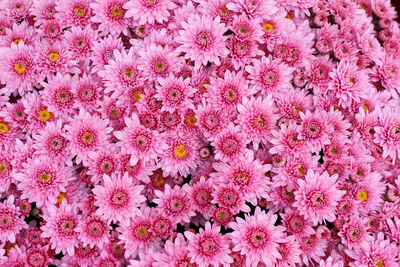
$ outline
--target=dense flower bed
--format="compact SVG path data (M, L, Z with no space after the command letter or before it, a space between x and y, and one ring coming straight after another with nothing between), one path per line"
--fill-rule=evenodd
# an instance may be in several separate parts
M395 9L385 0L2 0L0 8L0 266L139 266L172 267L247 266L400 267L400 30Z

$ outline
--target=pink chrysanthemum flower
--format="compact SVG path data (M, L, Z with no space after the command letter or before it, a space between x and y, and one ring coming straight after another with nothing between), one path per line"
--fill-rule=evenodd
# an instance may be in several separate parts
M33 0L32 6L30 10L31 15L34 17L35 22L34 26L39 26L45 22L51 20L55 19L55 15L56 11L55 6L56 8L56 2L53 0Z
M278 251L281 255L282 257L281 259L277 259L277 267L289 267L300 263L300 258L301 250L300 250L298 242L295 236L288 236L284 238L286 239L283 243L279 243Z
M250 91L248 87L248 83L244 77L242 72L235 73L228 70L224 74L223 79L211 77L210 80L210 84L205 84L204 86L207 90L207 95L211 104L217 109L225 109L229 112L236 110L237 105L241 103L243 97L250 95L255 92Z
M139 65L139 68L143 73L147 79L152 80L157 80L158 77L165 78L172 74L176 74L181 67L182 63L179 59L176 53L169 46L163 47L160 45L156 45L152 43L141 51L140 55L143 60Z
M183 30L179 30L179 35L175 38L176 42L180 44L177 49L177 51L185 53L185 58L193 60L195 63L195 68L198 69L202 65L206 65L208 61L219 66L221 64L220 57L224 58L229 54L229 50L226 48L225 43L227 37L223 35L227 30L224 24L220 23L220 17L216 17L213 21L212 17L206 16L193 15L189 17L187 22L182 22Z
M376 172L374 172L369 174L361 181L356 184L352 191L354 199L356 200L358 211L363 215L365 215L372 211L376 211L380 210L384 202L383 195L385 191L385 184L381 181L382 175Z
M117 131L113 133L120 141L116 144L121 147L121 152L124 153L130 154L131 156L130 164L133 165L140 160L145 162L152 161L156 160L158 155L167 147L163 142L157 131L151 130L142 125L138 117L135 113L132 113L132 118L125 117L126 127L121 131Z
M41 232L41 237L45 238L49 238L50 243L53 250L54 248L56 253L63 253L72 256L74 255L74 248L78 246L78 232L76 232L77 227L80 220L80 216L78 214L77 206L74 204L69 205L66 201L62 201L59 209L52 205L47 206L47 207L44 211L43 218L46 223L45 225L41 226L42 234Z
M253 59L253 66L249 65L244 69L250 74L249 77L251 84L253 84L255 91L260 91L264 94L269 94L288 89L292 87L291 82L293 69L285 64L279 59L273 59L271 55L267 57L263 56L260 60Z
M29 9L31 8L32 4L32 0L7 0L2 2L2 12L4 12L6 16L10 17L14 22L18 22L24 20L26 20L29 14Z
M299 140L299 135L298 130L299 126L293 121L286 125L282 125L280 131L274 130L272 131L273 137L269 140L273 145L269 152L272 154L288 155L293 154L304 153L306 150L305 142L303 140Z
M383 152L382 157L385 158L389 156L392 160L393 165L398 157L400 159L400 119L397 115L400 111L398 108L391 108L387 106L384 108L379 110L379 120L380 126L374 127L375 134L374 135L375 137L374 142L378 144L383 148Z
M43 89L42 94L43 103L48 107L48 111L55 115L58 118L63 118L74 113L73 107L74 105L74 96L71 90L71 85L77 77L71 79L71 75L63 75L57 72L56 76L52 76L48 79L48 83L43 82L44 90Z
M68 26L85 26L90 24L90 20L93 16L93 11L90 6L91 0L75 0L67 1L57 0L56 10L58 13L54 16Z
M246 205L243 194L240 190L240 187L233 184L220 184L219 186L215 186L215 190L212 194L213 198L212 202L216 204L220 207L225 207L229 209L233 215L237 214L241 211L246 212L250 212L250 208Z
M61 192L66 192L66 187L73 178L72 168L65 167L58 162L51 159L51 158L44 156L34 157L28 161L28 163L24 164L24 168L21 172L16 174L14 178L19 182L17 186L22 192L21 198L29 199L30 202L36 202L37 207L41 207L46 204L57 204L57 198Z
M158 100L163 102L162 103L161 111L173 112L177 109L181 110L185 110L189 108L194 108L191 98L195 92L197 90L189 85L190 79L188 78L184 79L181 77L178 78L171 74L170 76L164 79L159 77L158 81L159 85L156 86L157 90L157 94L153 96Z
M43 23L38 30L38 32L41 37L45 37L44 39L48 38L49 39L54 42L54 41L61 40L62 29L59 21L55 20L44 21Z
M89 153L89 161L88 170L87 174L91 176L91 183L96 184L102 181L104 175L110 176L114 173L117 173L119 170L118 153L118 149L114 146L106 146L99 149L98 151Z
M254 215L245 214L245 220L239 217L237 217L235 222L230 223L229 226L234 230L231 234L232 242L234 244L233 251L240 251L240 254L246 255L246 266L256 267L260 263L268 266L272 266L276 263L277 259L281 259L282 255L278 252L279 244L280 243L284 242L283 227L281 226L274 226L277 219L277 215L275 215L271 212L265 213L265 211L261 211L260 207L256 207Z
M140 259L144 259L146 255L151 255L156 251L161 249L161 239L154 234L151 230L152 222L153 214L154 216L153 210L148 207L141 207L137 215L131 218L129 224L125 224L121 226L118 230L121 234L119 236L126 250L124 256L127 258L136 258L138 255Z
M73 27L68 31L65 32L65 39L68 46L69 51L71 51L74 59L79 60L83 60L87 59L92 53L93 43L97 38L97 32L93 30L89 25L84 28L78 27Z
M26 22L25 21L20 24L13 24L12 29L5 29L5 35L1 36L0 37L0 47L10 47L13 43L18 45L21 42L28 46L32 46L35 44L36 38L35 29Z
M196 124L205 137L211 137L216 135L226 126L227 120L225 114L225 112L220 110L216 110L211 104L203 100L201 105L199 104L195 112Z
M339 100L339 105L345 108L351 106L353 102L360 102L360 98L366 98L366 92L371 89L371 85L368 83L369 79L367 72L359 69L354 63L350 63L346 61L342 60L338 65L329 75L332 80L328 85L328 89L335 92L336 96Z
M91 59L92 59L93 63L93 67L92 72L96 72L103 69L105 65L108 65L110 61L115 59L114 53L114 49L121 51L124 49L123 44L120 38L118 38L114 37L110 35L108 36L107 36L103 39L98 40L98 41L93 43L93 51Z
M389 266L391 267L398 266L398 256L399 248L395 243L391 243L390 240L386 239L383 232L379 232L376 236L374 241L369 242L366 247L356 247L355 250L345 250L346 253L353 261L348 264L352 267L363 266Z
M219 16L221 18L221 22L228 24L232 21L234 16L234 12L230 12L227 8L227 4L231 2L231 0L218 0L210 2L211 1L203 0L197 0L194 2L199 3L197 10L202 14L207 15L214 18L215 17Z
M205 229L200 228L199 233L195 234L189 231L185 231L185 236L188 240L188 255L191 259L191 262L195 264L200 267L205 267L212 266L217 267L222 265L224 266L228 266L228 264L233 263L233 259L229 255L230 252L228 240L220 233L220 226L211 225L208 221L205 224Z
M299 212L299 211L291 209L292 208L287 208L286 210L285 208L285 213L281 214L283 227L284 225L288 234L289 233L299 238L306 236L309 236L315 234L315 230L313 229L313 225L310 219L305 219Z
M200 213L208 221L212 215L213 211L215 207L211 202L213 198L212 194L213 192L213 183L212 179L205 180L205 178L201 176L201 180L191 186L187 187L188 193L192 201L192 205L194 206L194 210Z
M397 90L397 94L400 94L400 92L398 88L400 87L400 64L397 60L392 57L386 56L382 61L378 61L376 66L373 68L374 76L372 80L375 82L379 81L382 85L384 87L391 91L396 90Z
M312 110L313 106L313 98L309 95L307 95L307 90L300 90L293 88L276 95L277 97L277 105L279 112L279 114L288 120L293 119L300 123L301 118L300 113L308 110Z
M4 244L8 241L15 244L17 234L23 229L28 228L28 226L23 219L19 217L20 215L19 209L14 205L14 196L10 195L5 201L0 203L0 241Z
M82 241L84 247L88 245L92 248L96 246L101 249L102 249L105 243L107 243L110 235L111 226L103 218L96 215L92 215L83 220L79 221L76 231L80 234L78 238Z
M338 189L337 175L330 176L327 172L322 173L321 175L316 173L312 170L309 170L305 177L305 181L298 179L299 188L295 193L295 198L296 200L293 206L298 208L301 215L304 215L305 219L311 219L314 225L321 223L326 220L327 221L332 222L337 218L335 217L337 203L346 192Z
M128 52L128 54L125 50L119 51L114 49L113 54L115 59L109 59L108 64L104 66L104 70L99 70L98 75L103 79L105 86L105 93L113 92L113 97L118 97L124 92L137 87L141 86L143 82L142 73L138 70L137 63L137 56L134 51L133 46Z
M97 76L84 74L78 79L72 79L71 90L74 97L74 108L85 110L89 112L92 112L97 109L98 101L103 95L103 89L100 84L100 82Z
M160 24L168 20L169 15L170 17L170 10L174 10L177 6L173 1L169 0L159 0L155 1L149 0L129 0L123 7L128 10L125 15L128 18L132 17L137 24L142 25L147 23L151 24L160 23Z
M12 157L10 152L12 151L5 149L0 157L0 193L7 192L11 183L12 179L15 175L15 167L13 167L12 162Z
M33 48L25 45L22 42L17 45L12 43L11 48L4 49L0 52L0 56L3 58L0 63L0 79L6 86L0 89L0 93L1 92L6 95L23 95L25 92L33 90L33 85L36 80L38 76L37 71L37 65L35 60L33 56Z
M14 122L6 121L4 118L0 117L0 148L4 149L5 148L12 148L14 144L15 140L15 139L19 137L21 133L17 126Z
M303 237L300 239L298 241L300 245L301 253L300 255L303 266L309 266L314 261L318 262L326 255L325 252L327 248L328 243L326 239L322 238L317 237L319 236L314 235L310 235L310 236Z
M191 206L191 200L187 189L188 185L186 184L181 187L176 186L172 189L167 183L165 186L164 192L158 191L160 190L155 190L155 195L158 197L152 201L157 204L159 209L168 216L176 223L184 222L189 223L191 217L195 216L195 212L193 210Z
M159 163L162 169L165 176L176 176L179 174L182 176L186 176L197 167L198 163L199 156L198 149L198 142L195 137L184 134L178 132L169 134L165 138L165 142L167 146L164 150L161 156L161 160Z
M284 11L280 11L275 14L269 17L265 17L261 20L262 40L266 45L269 51L273 51L275 44L287 33L292 32L296 30L295 25L291 20L286 17L288 13Z
M312 113L308 110L304 113L300 113L302 121L301 127L299 129L299 139L304 140L306 143L308 149L312 152L318 152L322 149L324 145L330 144L329 134L331 130L331 126L327 124L326 116L326 112L322 111L323 110L318 110Z
M50 43L43 40L38 46L36 50L36 59L38 66L38 72L49 77L53 74L58 73L64 74L69 73L79 73L79 70L77 66L75 61L72 59L73 57L72 53L68 50L66 48L61 42Z
M218 135L210 139L212 140L211 144L215 149L215 159L220 160L224 162L231 162L235 160L240 160L244 159L247 152L246 145L249 141L240 130L239 126L235 126L231 122L226 128L222 130Z
M172 267L181 265L186 266L192 266L195 264L190 262L190 258L188 257L187 244L184 237L181 233L179 233L174 240L167 240L165 243L165 253L157 253L154 257L156 261L154 264L154 267L163 267L165 266Z
M235 16L232 22L231 30L235 33L235 38L242 41L247 40L252 40L256 41L260 40L262 35L263 35L262 29L260 27L259 23L260 23L259 19L250 19L246 16L245 15L241 15L239 16Z
M351 217L349 221L345 223L338 234L341 238L342 243L350 249L363 247L367 247L370 241L374 238L369 234L368 229L368 219L364 218L360 218L355 216Z
M96 185L94 189L92 190L95 195L95 205L100 208L95 213L105 219L126 224L128 224L129 220L138 213L138 206L147 199L140 193L144 187L135 185L132 179L129 178L127 172L123 175L113 175L110 177L106 175L103 176L104 184L102 185Z
M93 8L94 15L91 19L94 23L99 23L99 27L98 29L103 35L110 34L114 36L118 36L121 33L128 36L128 26L132 20L125 18L126 10L123 6L127 3L127 0L97 0L89 5Z
M217 172L212 173L211 175L217 185L231 183L234 185L239 187L244 196L246 201L256 205L258 198L268 198L267 190L269 182L267 176L264 175L271 169L270 165L263 165L259 160L255 160L252 152L249 152L244 159L238 159L230 161L227 163L215 163L213 167Z
M227 8L232 11L238 13L242 13L242 12L247 15L254 18L262 18L266 16L270 16L278 11L277 7L275 6L275 2L271 0L259 0L255 1L247 0L238 0L227 4Z
M315 60L306 63L306 75L308 83L307 82L306 88L314 88L315 93L323 93L325 92L329 82L331 79L329 74L333 71L334 66L333 62L330 60L328 55L323 56L318 56ZM340 82L340 79L337 79L337 82Z
M232 37L228 45L230 53L231 59L231 61L233 65L235 70L237 70L241 68L244 69L246 65L250 64L252 61L252 59L258 56L262 56L265 54L259 48L257 43L255 41L251 40L239 40L233 37Z
M72 165L72 163L69 159L71 155L67 149L68 141L65 136L65 131L62 126L62 121L58 120L56 123L50 122L46 125L44 129L33 135L34 141L35 154L47 156L51 158L60 162L65 162L69 165Z
M135 164L134 165L130 164L131 155L127 154L124 154L120 155L118 160L120 164L119 169L122 175L126 172L127 172L130 177L136 181L141 181L147 184L151 181L149 177L153 174L153 172L156 168L155 163L153 163L149 162L145 163L141 160L140 160Z
M237 109L239 113L237 119L241 128L245 134L247 139L251 140L256 150L258 149L260 143L267 144L270 139L272 135L271 132L275 127L278 117L273 111L274 107L274 103L270 94L268 96L264 98L260 97L256 98L252 97L250 99L246 98L243 98L242 103L238 105Z
M72 155L76 155L76 163L87 162L87 157L89 152L94 151L107 144L109 138L109 134L112 130L112 128L108 127L108 120L102 120L97 116L92 116L88 113L82 110L78 113L80 114L74 118L69 125L65 125L65 129L67 130L67 138L70 142L69 145Z

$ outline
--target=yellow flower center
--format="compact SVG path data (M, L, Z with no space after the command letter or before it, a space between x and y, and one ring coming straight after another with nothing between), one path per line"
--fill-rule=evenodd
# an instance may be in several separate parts
M62 192L60 192L60 193L57 197L57 204L59 204L63 201L62 200L67 198L66 194Z
M130 78L131 77L133 73L131 69L127 69L125 72L125 75Z
M48 54L52 62L53 61L58 61L59 59L59 54L56 52L51 52Z
M364 103L362 106L364 111L366 112L369 108L368 104Z
M352 76L349 80L350 83L353 84L355 83L355 78L353 77Z
M87 143L89 143L93 138L94 137L92 133L88 132L87 131L84 135L84 141Z
M302 175L305 173L305 168L302 166L298 168L299 173Z
M5 122L1 122L0 125L0 133L4 133L8 132L9 128L7 124Z
M260 126L264 126L266 122L266 121L263 117L259 116L254 120L252 121L254 125L255 124Z
M2 172L6 171L6 168L4 164L0 164L0 171Z
M52 117L52 113L48 111L46 110L48 109L43 109L39 111L39 118L42 122L46 122L47 121Z
M263 27L264 30L266 31L270 31L274 30L274 26L272 24L268 23L266 23Z
M186 120L188 124L194 125L197 121L196 117L193 115L190 116L186 119L188 120Z
M187 156L188 152L186 150L186 146L184 145L179 145L175 146L175 151L174 151L176 156L178 156L180 158L185 158L183 157Z
M292 17L290 13L287 13L285 17L285 18L290 19L292 19Z
M363 4L361 4L360 7L365 10L368 8Z
M137 233L139 236L145 236L147 234L147 230L144 228L140 228Z
M40 179L41 181L46 182L51 179L51 175L49 173L45 172L46 173L41 174Z
M164 185L165 184L165 180L163 176L162 175L158 175L156 181L155 180L155 185L159 187L160 186Z
M376 265L376 267L383 267L384 265L383 261L381 260L380 259Z
M332 148L331 151L332 154L335 155L337 154L337 150L334 148Z
M134 97L136 102L139 102L142 98L142 97L141 93L137 92L135 94L134 92Z
M19 74L23 74L26 70L26 68L23 64L19 63L15 64L14 67L15 71Z
M368 193L364 190L362 190L358 192L358 199L362 201L363 202L367 200L368 198Z
M208 92L207 91L207 89L204 85L210 84L209 83L209 81L208 80L204 80L202 83L201 88L204 93Z
M229 13L229 9L228 11L227 7L224 7L220 9L221 13L222 13L226 15L230 14Z
M15 39L13 42L13 43L17 44L22 40L20 39Z
M111 10L111 14L112 16L121 15L122 13L122 9L118 6L116 7L115 8Z
M84 17L85 15L85 9L82 7L76 7L75 9L75 13L77 16Z

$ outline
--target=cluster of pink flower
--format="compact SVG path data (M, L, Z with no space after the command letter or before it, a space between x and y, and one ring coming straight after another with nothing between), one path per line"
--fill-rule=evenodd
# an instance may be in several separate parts
M137 266L141 267L222 266L249 266L398 267L400 262L400 27L395 20L397 13L388 0L3 0L0 4L0 266Z

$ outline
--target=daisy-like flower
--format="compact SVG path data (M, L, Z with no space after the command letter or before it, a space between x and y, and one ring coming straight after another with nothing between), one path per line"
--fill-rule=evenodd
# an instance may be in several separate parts
M192 209L191 205L191 200L187 189L188 185L186 184L181 187L176 186L172 189L167 183L165 186L164 192L157 190L154 192L157 197L152 201L157 204L159 209L176 223L184 222L189 223L191 217L195 216L195 213Z
M233 215L237 214L241 211L246 212L250 212L250 208L245 203L244 197L242 192L240 191L240 187L233 184L228 184L226 185L222 184L218 186L215 186L215 190L212 194L213 198L212 202L219 205L219 207L225 207L229 209Z
M339 100L339 105L345 108L351 106L353 102L360 102L360 98L365 98L368 91L371 90L371 85L367 82L369 81L369 77L366 71L358 69L358 67L353 63L342 60L338 65L329 75L331 77L331 81L328 85L328 89L334 91L334 92Z
M84 26L90 24L90 20L93 16L93 11L90 6L91 0L74 0L68 1L56 0L56 7L57 14L54 16L68 26Z
M381 181L382 175L376 172L373 172L368 175L361 181L356 184L352 191L354 199L356 200L358 211L359 212L364 215L372 211L376 211L380 210L384 202L383 197L385 190L385 184Z
M125 15L127 10L123 7L127 2L127 0L97 0L90 4L92 8L95 15L90 19L95 23L99 23L99 27L98 29L103 35L110 34L114 36L118 36L121 33L128 36L128 26L131 20L126 18Z
M168 239L165 243L165 253L167 254L161 253L157 253L154 258L156 262L154 264L155 267L161 267L166 266L170 267L182 265L185 266L192 266L196 263L190 263L191 258L188 257L187 243L184 236L179 232L174 241Z
M34 57L33 56L34 52L32 47L27 46L22 42L17 45L13 43L10 48L3 49L0 53L0 57L3 59L0 62L0 79L6 86L0 89L0 92L8 96L12 94L15 95L23 95L25 92L33 90L33 84L38 77L37 70L37 65Z
M10 195L4 202L0 202L0 238L1 242L5 244L8 241L15 244L16 239L16 235L23 229L29 228L23 219L19 217L20 215L19 209L14 205L14 196Z
M197 90L189 85L190 79L188 78L184 79L181 77L178 78L171 74L168 78L159 78L158 81L159 85L156 86L158 92L154 96L157 100L162 101L161 111L167 111L172 113L177 109L181 110L185 110L189 108L194 108L191 98L196 91Z
M288 236L286 237L285 238L285 242L281 243L279 243L278 251L281 255L282 257L281 259L277 259L277 267L287 267L295 265L300 263L300 258L301 250L299 249L299 245L297 240L296 240L295 236Z
M326 112L322 110L318 110L312 113L308 110L304 113L300 113L302 121L301 127L299 129L299 139L305 141L308 149L312 152L318 152L322 149L324 145L330 144L329 134L331 130L330 125L327 124Z
M226 48L225 43L227 37L223 35L227 30L224 23L220 23L220 16L213 19L208 16L191 15L186 23L184 20L182 23L183 30L180 30L178 35L175 39L180 46L178 46L177 51L185 53L185 58L193 60L195 64L195 68L198 69L202 65L206 65L208 61L214 63L218 66L221 64L220 57L224 58L229 54L229 50Z
M125 249L126 249L124 255L127 258L131 257L135 259L138 255L142 260L146 255L150 255L154 252L161 249L161 239L154 234L151 229L152 225L153 211L148 207L141 207L137 215L131 218L129 224L125 224L117 229L120 233L119 237L124 245Z
M0 148L12 148L14 144L16 138L18 138L20 134L20 132L17 126L14 122L6 121L4 118L0 117Z
M283 227L284 225L285 227L287 232L297 237L301 237L308 236L315 234L315 230L312 227L313 225L310 219L305 219L299 212L299 211L291 209L292 208L286 208L284 214L281 214Z
M386 88L391 91L396 90L397 90L398 95L400 93L398 87L399 89L400 83L400 64L397 60L392 57L387 56L380 62L378 61L376 66L373 68L374 76L372 80L375 82L379 82Z
M397 107L393 108L387 106L382 109L379 109L379 120L380 126L374 127L375 134L374 135L375 137L374 142L378 144L383 148L383 152L382 157L385 158L389 156L392 160L393 164L395 163L396 159L400 158L400 118L396 115L400 111Z
M91 75L86 75L85 73L78 79L72 79L71 82L72 82L71 87L71 91L74 97L74 108L85 110L89 112L94 111L97 107L98 101L103 95L102 91L102 87L100 86L100 82L97 76Z
M62 126L62 120L58 120L57 122L50 122L46 125L44 129L33 135L34 141L35 154L47 156L59 162L68 162L68 166L73 164L68 160L70 154L67 148L68 141L65 136L65 131Z
M244 196L245 200L257 206L257 199L262 198L268 199L267 191L269 182L267 176L264 175L270 170L271 166L269 165L263 165L259 160L255 160L252 152L249 152L244 159L238 159L230 161L227 163L214 163L213 168L218 172L211 173L211 177L213 177L216 185L233 183L232 184L239 187Z
M73 60L73 56L71 52L60 42L56 42L52 43L43 41L38 44L35 55L38 66L38 72L49 77L53 74L58 73L64 74L69 73L79 73L79 69L76 65L76 61Z
M93 50L91 60L92 58L93 63L93 67L92 72L96 72L103 69L105 65L108 65L110 61L115 59L114 52L113 52L115 49L119 51L123 51L123 44L120 38L114 37L110 35L102 39L98 40L98 41L93 43Z
M69 49L72 53L75 60L85 60L91 55L92 51L93 43L97 38L97 33L89 25L84 28L78 27L73 27L68 31L66 31L65 35L65 39Z
M128 10L125 15L128 18L132 17L137 24L142 25L147 23L151 24L155 24L157 22L161 24L162 23L168 20L168 18L170 15L170 10L174 10L177 6L173 1L169 0L155 0L157 1L149 0L129 0L123 7Z
M18 182L18 189L22 191L21 198L25 198L32 202L36 202L37 207L41 207L45 204L57 204L57 198L61 192L66 192L66 187L73 178L72 168L65 167L53 159L46 156L41 156L39 157L34 157L28 161L28 163L24 164L24 169L19 173L15 174L15 178Z
M55 20L44 21L44 22L40 27L37 32L41 35L40 36L48 38L52 41L56 41L61 39L62 29L59 21Z
M203 85L207 90L207 95L209 98L212 105L217 109L225 109L229 112L236 109L237 105L241 103L243 97L251 95L253 92L250 91L248 87L248 82L244 78L242 72L235 73L228 70L224 74L224 79L211 77L210 80L210 84Z
M342 242L350 249L354 248L367 247L369 243L373 238L368 232L368 219L364 218L360 218L356 216L352 216L349 221L345 223L338 234L341 238Z
M216 137L211 138L212 142L211 143L214 148L215 146L215 159L220 160L224 162L231 162L235 160L243 160L247 152L246 145L248 143L248 139L245 138L243 133L240 130L239 126L235 126L231 122L227 127L220 132Z
M395 243L391 243L389 239L386 239L383 232L378 232L374 240L367 243L366 247L357 247L353 250L345 250L346 253L353 261L348 264L352 267L363 266L394 266L398 266L398 254L399 248Z
M134 52L133 46L127 53L124 49L121 53L119 50L113 50L114 59L109 59L108 64L104 66L104 70L99 70L98 75L103 79L105 86L105 93L113 92L113 97L118 97L124 92L142 85L143 81L142 75L137 66L137 56Z
M224 111L220 110L216 110L211 104L203 100L201 106L200 103L195 111L196 124L205 137L211 137L217 135L226 125L227 120Z
M119 172L119 164L117 154L118 156L118 149L114 146L109 146L101 147L98 151L89 153L89 162L87 175L88 173L91 177L91 182L96 184L103 180L104 175L110 176L114 173Z
M267 144L271 137L271 132L275 127L278 116L273 112L274 104L271 95L264 98L260 97L256 98L252 97L249 99L244 97L241 105L240 103L237 108L239 114L237 118L241 129L242 129L246 136L246 138L252 141L255 149L258 149L260 143Z
M76 78L75 76L72 80L70 74L64 75L57 73L56 76L52 76L48 79L48 83L43 83L44 89L42 92L43 103L48 107L48 111L55 115L57 117L62 118L72 114L74 112L73 108L74 102L74 96L71 90L71 84Z
M293 206L298 208L301 215L302 215L307 219L311 219L314 225L321 223L326 220L327 221L332 222L337 218L335 217L337 203L346 192L338 189L337 175L330 176L326 171L320 175L309 169L305 177L305 181L299 179L298 182L299 186L298 190L294 192L296 201Z
M236 70L242 68L244 69L246 65L250 64L252 62L252 58L254 58L258 56L263 56L264 52L259 49L258 45L259 44L252 40L241 40L237 39L234 37L232 37L228 45L230 53L231 59L233 65Z
M88 152L95 151L108 143L109 135L113 128L108 127L108 120L102 120L96 116L92 116L88 113L81 110L78 116L75 117L70 124L65 126L67 132L66 136L69 141L69 148L71 151L72 155L76 155L76 162L78 163L82 162L86 163L88 159Z
M111 227L103 218L96 215L92 215L83 220L79 221L78 225L76 230L79 234L78 238L82 241L84 247L88 245L92 248L96 246L101 249L102 249L104 245L109 240Z
M246 255L246 266L254 267L261 263L271 267L276 263L277 259L281 259L282 255L278 252L279 244L284 242L284 236L283 232L284 228L281 226L274 226L277 219L277 215L274 215L271 211L266 214L265 211L261 211L260 207L256 207L254 215L245 214L245 220L239 217L236 217L236 221L229 224L230 227L234 230L231 234L232 243L234 244L233 251L239 251L241 255Z
M38 26L45 22L45 21L52 20L55 18L55 14L56 12L55 8L56 4L54 0L33 0L32 6L30 10L31 15L34 17L35 22L34 26Z
M188 231L185 232L185 236L188 240L188 255L191 259L191 262L195 264L200 267L205 267L212 266L217 267L222 265L226 266L231 263L233 263L233 259L229 255L230 252L228 240L220 233L220 226L211 225L208 221L205 224L205 229L200 228L200 230L198 234Z
M13 24L12 29L5 29L5 35L1 36L0 37L0 46L3 47L10 47L12 43L17 44L17 45L21 42L28 46L33 46L36 40L35 39L35 29L26 22L24 21L20 24Z
M174 51L168 46L163 47L160 45L156 45L152 43L144 49L140 54L143 60L141 64L140 63L139 68L143 73L147 79L152 80L157 80L158 77L165 78L172 74L176 74L181 67L182 62L180 62L178 57Z
M125 224L129 223L129 219L137 214L139 205L147 199L141 194L141 192L145 186L139 186L134 184L133 180L129 178L127 172L123 175L113 175L111 176L103 175L104 185L96 185L94 189L92 190L95 195L95 205L99 207L95 213L108 220L115 222L120 222Z
M250 19L245 15L241 15L239 16L235 16L233 21L232 22L232 30L235 34L235 36L237 39L242 41L247 40L260 40L260 39L263 34L262 30L259 26L259 22L260 23L259 19Z
M163 169L164 176L177 176L179 172L179 174L184 177L190 174L197 166L199 157L198 148L198 142L195 137L191 136L187 134L176 132L178 133L172 133L165 136L165 142L167 146L164 150L161 156L161 160L158 165Z
M277 7L275 6L275 2L270 0L258 0L254 1L248 0L236 0L238 1L231 2L227 4L227 9L237 13L242 13L242 12L247 15L254 18L262 18L266 16L270 16L275 13L277 12Z
M213 192L213 183L212 179L205 180L205 178L201 177L199 182L195 183L191 186L187 187L188 193L192 201L192 205L194 206L194 210L202 214L206 220L210 219L215 206L211 203L213 198L212 194Z
M135 113L133 113L131 118L126 117L125 122L127 126L121 131L117 131L113 133L120 141L116 143L121 147L121 152L124 153L130 154L131 156L130 164L132 165L136 164L140 160L146 162L151 161L155 161L157 157L166 147L162 140L157 131L151 130L142 125L138 117Z
M43 218L46 224L40 227L42 231L41 236L43 238L48 238L51 245L51 249L55 249L55 253L63 253L72 256L74 255L74 248L78 246L78 233L76 230L81 217L78 214L77 206L74 204L69 205L65 200L61 202L60 208L58 208L52 205L47 206L44 210Z
M254 86L255 91L260 91L264 94L269 94L288 89L292 87L291 82L293 69L285 64L279 59L273 59L271 55L267 57L263 56L260 60L253 59L253 65L247 65L245 69L249 74L250 83Z
M12 161L11 151L7 149L3 149L3 153L0 157L0 193L7 192L11 183L12 179L13 176L14 178L15 173L15 169L13 168Z
M325 252L327 248L328 243L326 239L322 238L320 238L314 234L315 235L311 235L300 238L298 241L300 245L301 253L300 255L303 266L308 266L314 261L318 262L326 255Z

